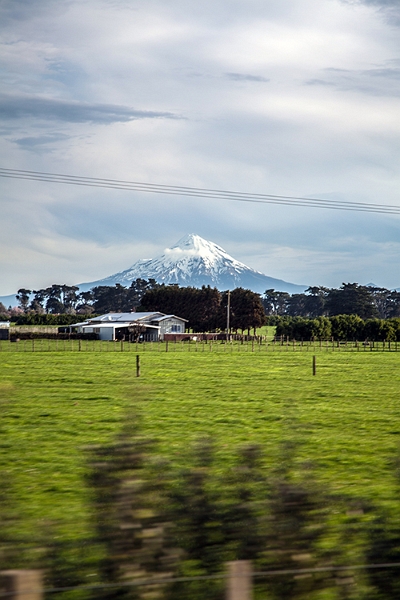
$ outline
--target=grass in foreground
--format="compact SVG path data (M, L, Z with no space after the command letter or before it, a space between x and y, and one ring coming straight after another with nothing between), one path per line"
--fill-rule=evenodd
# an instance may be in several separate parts
M23 538L37 538L49 522L58 522L62 537L71 539L88 536L90 529L88 522L88 492L83 482L86 467L84 446L110 441L118 433L128 413L140 413L143 433L159 440L160 452L179 465L186 463L189 443L204 434L215 436L217 444L218 469L225 469L231 462L238 445L250 441L260 443L264 446L266 465L275 464L281 440L296 438L300 443L299 460L309 459L315 463L317 477L335 492L372 499L377 502L392 503L395 494L392 468L388 463L397 451L400 432L400 353L319 353L317 359L317 377L312 377L310 353L290 352L263 353L239 352L158 352L156 348L141 352L141 378L135 378L135 352L34 352L2 353L0 389L2 403L0 468L9 484L14 511L21 517L15 525L15 534Z

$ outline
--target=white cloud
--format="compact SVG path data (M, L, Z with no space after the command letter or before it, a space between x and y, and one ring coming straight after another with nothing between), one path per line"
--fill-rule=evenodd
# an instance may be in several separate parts
M399 204L399 49L398 31L376 9L397 6L383 2L346 3L339 0L322 1L206 0L201 3L117 0L59 1L6 1L1 6L3 78L1 166L98 177L303 196L315 195L343 200ZM78 281L95 279L127 267L137 259L157 254L190 230L216 242L241 261L280 279L333 285L342 271L350 279L400 286L393 279L397 271L398 218L378 222L372 214L368 223L345 213L339 221L331 212L209 201L9 180L2 182L2 215L5 232L0 250L3 294L34 279ZM378 223L379 240L374 232L374 223Z

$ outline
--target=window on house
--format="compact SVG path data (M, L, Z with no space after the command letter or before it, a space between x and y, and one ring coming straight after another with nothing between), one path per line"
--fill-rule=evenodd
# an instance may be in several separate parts
M179 333L181 330L181 326L179 325L173 324L171 327L171 332L175 333Z

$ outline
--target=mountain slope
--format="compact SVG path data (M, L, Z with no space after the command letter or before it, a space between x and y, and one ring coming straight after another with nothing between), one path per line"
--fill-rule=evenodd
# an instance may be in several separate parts
M261 293L270 288L291 293L300 293L305 290L307 286L293 284L277 279L269 277L258 271L252 269L232 257L219 246L194 234L187 234L176 245L165 250L163 254L153 259L139 260L128 269L97 281L79 284L80 291L85 291L95 286L102 285L114 285L118 283L128 287L136 278L148 279L152 278L160 283L199 287L203 285L209 285L223 290L241 287Z

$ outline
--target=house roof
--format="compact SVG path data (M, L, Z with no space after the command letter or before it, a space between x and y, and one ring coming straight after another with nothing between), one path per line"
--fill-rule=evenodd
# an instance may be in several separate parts
M188 320L181 317L179 317L175 315L164 315L157 317L150 319L155 322L160 321L171 318L174 318L183 321L188 322Z
M104 322L98 323L100 322L94 323L96 322L88 323L84 323L78 324L84 329L88 328L92 329L95 328L104 329L109 328L116 329L119 327L127 327L132 324L135 324L135 322L121 322ZM161 328L159 326L153 325L146 323L142 323L146 328L159 329Z
M154 311L152 312L140 312L118 313L109 313L90 319L90 322L128 322L134 322L142 320L152 320L151 318L154 316L161 316L164 314L159 312Z
M173 315L166 315L160 312L154 311L152 312L141 312L119 313L109 313L92 318L80 323L72 324L69 327L78 327L103 326L115 324L120 325L140 322L150 327L149 323L153 322L156 323L170 318L174 318L187 323L187 319Z

